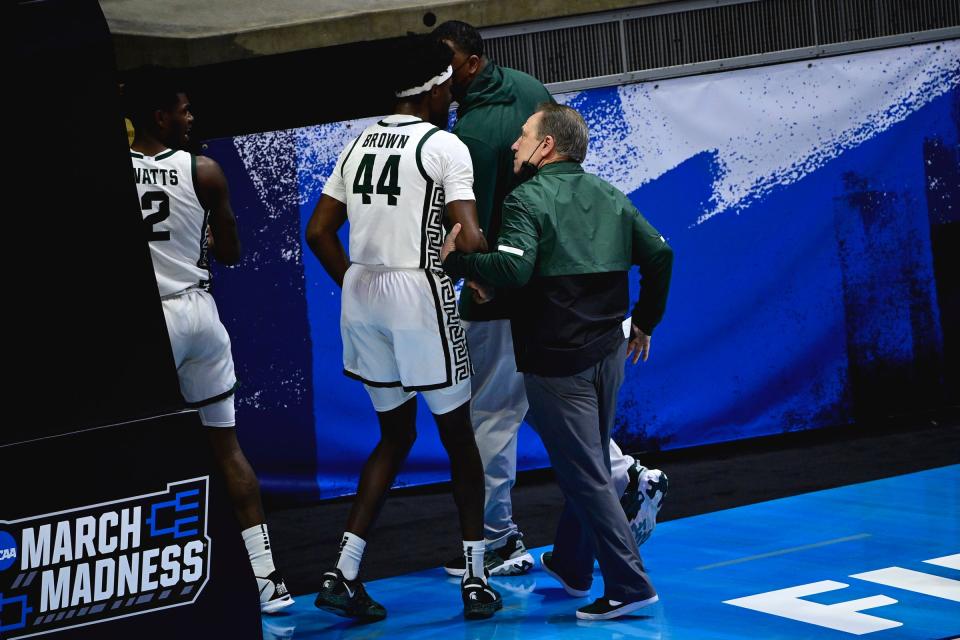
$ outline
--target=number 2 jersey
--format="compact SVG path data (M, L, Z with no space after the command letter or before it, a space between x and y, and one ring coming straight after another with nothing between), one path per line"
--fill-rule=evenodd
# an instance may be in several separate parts
M441 269L439 254L444 234L441 222L445 201L474 200L472 163L467 147L455 136L413 116L397 114L387 117L363 131L358 138L344 149L322 192L345 204L350 225L349 254L352 263L437 271Z
M210 278L208 263L206 233L208 217L196 193L196 158L187 151L169 149L152 157L130 150L144 223L147 227L150 249L160 295L166 297L193 287L207 288Z

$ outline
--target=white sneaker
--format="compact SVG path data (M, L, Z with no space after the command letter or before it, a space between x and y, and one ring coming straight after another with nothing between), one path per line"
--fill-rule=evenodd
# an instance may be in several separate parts
M495 549L486 549L484 556L484 563L486 571L492 576L517 576L527 573L534 565L534 558L527 550L519 534L513 534L507 540L505 544ZM462 554L443 565L446 573L452 576L462 577L466 572L466 557Z
M621 499L621 504L624 510L638 547L648 540L656 525L656 518L668 489L669 483L666 474L657 469L648 469L638 462L628 469L629 483Z

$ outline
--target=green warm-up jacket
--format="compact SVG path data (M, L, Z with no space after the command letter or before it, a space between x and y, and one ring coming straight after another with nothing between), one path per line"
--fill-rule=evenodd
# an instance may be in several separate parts
M452 131L468 147L474 167L474 186L479 224L491 246L499 233L503 200L515 185L512 145L518 138L523 124L540 103L552 101L550 94L538 80L522 72L500 66L490 60L471 82L466 95L458 106L457 121ZM483 306L476 306L468 296L462 296L460 308L461 317L468 320L487 320L508 318L508 296Z
M624 340L621 325L630 304L627 273L632 265L639 265L642 291L632 313L633 324L650 335L664 314L672 269L673 251L658 232L640 214L625 195L604 180L585 172L579 163L563 161L544 165L534 177L514 189L505 199L500 233L487 254L450 253L443 267L453 277L464 277L501 288L523 288L520 296L513 296L511 313L518 370L545 375L571 375L594 365Z

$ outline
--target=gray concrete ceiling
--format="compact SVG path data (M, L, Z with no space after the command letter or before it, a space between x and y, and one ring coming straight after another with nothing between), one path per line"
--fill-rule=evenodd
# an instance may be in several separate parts
M193 67L343 44L396 37L411 32L426 33L434 25L450 19L465 20L478 28L660 3L664 0L539 0L532 2L505 0L274 0L267 2L244 0L207 0L200 2L181 0L99 0L114 38L118 65L122 69L150 63L179 67Z

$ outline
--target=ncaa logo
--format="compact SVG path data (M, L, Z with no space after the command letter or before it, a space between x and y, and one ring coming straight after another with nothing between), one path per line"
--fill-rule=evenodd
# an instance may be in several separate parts
M17 545L15 539L8 532L0 530L0 571L4 571L16 562L17 558Z

